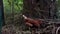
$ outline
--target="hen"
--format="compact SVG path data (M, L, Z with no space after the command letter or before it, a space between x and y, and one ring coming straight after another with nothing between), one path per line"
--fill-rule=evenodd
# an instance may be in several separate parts
M26 25L30 27L40 27L40 24L43 22L40 20L29 18L24 15L23 15L25 22Z

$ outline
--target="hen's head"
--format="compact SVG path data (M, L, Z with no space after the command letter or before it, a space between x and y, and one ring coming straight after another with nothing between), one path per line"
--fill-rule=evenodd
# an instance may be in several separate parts
M26 19L28 18L24 15L23 14L24 19Z

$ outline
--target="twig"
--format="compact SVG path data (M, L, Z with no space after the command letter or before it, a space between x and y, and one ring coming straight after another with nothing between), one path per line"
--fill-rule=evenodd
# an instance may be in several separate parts
M58 32L60 28L59 26L56 31L56 34L58 34Z

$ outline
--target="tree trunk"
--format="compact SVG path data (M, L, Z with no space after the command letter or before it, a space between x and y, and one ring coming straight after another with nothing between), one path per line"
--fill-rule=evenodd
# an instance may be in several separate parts
M3 6L3 0L0 0L0 34L1 34L2 27L2 23L4 25L5 24L4 21L4 17Z
M52 19L56 18L56 0L24 0L24 10L23 14L27 16L28 17L34 18L47 19Z

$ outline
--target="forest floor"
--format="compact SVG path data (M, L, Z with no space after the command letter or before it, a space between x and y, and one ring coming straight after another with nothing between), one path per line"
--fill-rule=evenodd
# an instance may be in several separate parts
M23 31L21 27L17 27L13 25L6 25L2 27L2 34L32 34L34 32L29 31L30 30L24 31ZM58 30L60 30L60 27L57 27L53 25L50 25L44 28L41 28L37 31L35 31L36 34L58 34Z

